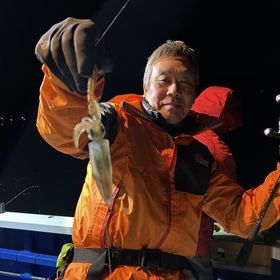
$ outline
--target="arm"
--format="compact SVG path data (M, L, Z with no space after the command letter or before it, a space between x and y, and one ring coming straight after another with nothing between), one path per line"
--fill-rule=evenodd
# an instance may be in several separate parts
M256 223L259 217L261 211L280 173L280 165L278 162L277 166L277 170L273 171L267 176L262 184L255 188L244 191L242 187L232 181L216 170L213 174L209 188L205 196L202 204L203 210L210 216L223 226L225 230L242 237L247 237L251 230L251 229ZM270 227L280 219L280 192L279 189L273 200L262 223L261 230L262 231Z
M72 138L75 125L79 123L83 117L88 116L87 109L87 82L94 70L96 74L97 82L95 93L95 97L99 100L102 94L104 83L104 74L110 71L110 65L109 61L105 56L102 44L95 46L95 41L98 39L95 24L90 20L84 20L72 18L68 18L54 25L41 37L36 46L35 51L37 57L43 65L44 79L40 91L40 99L37 122L38 129L43 138L51 145L58 150L76 157L84 158L88 156L85 148L88 141L86 133L81 137L79 150L75 149ZM103 118L106 128L109 127L107 118ZM106 106L105 114L111 110Z
M82 118L88 115L87 110L87 97L70 92L67 86L62 83L48 68L45 64L42 68L45 75L40 90L39 106L38 111L37 122L36 124L39 132L46 142L59 151L82 159L88 157L87 147L88 138L86 133L82 134L80 140L80 145L79 150L75 148L73 140L73 130L76 124L80 122ZM116 115L113 107L105 103L100 103L103 108L102 122L106 131L105 137L112 142L114 139L116 133L117 125ZM96 89L96 93L101 97L104 85L104 78L98 81Z

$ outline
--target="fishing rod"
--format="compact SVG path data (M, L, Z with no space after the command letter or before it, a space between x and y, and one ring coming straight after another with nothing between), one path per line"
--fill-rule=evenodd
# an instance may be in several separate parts
M250 233L247 239L241 248L238 255L236 259L236 263L239 267L243 267L246 265L251 254L252 249L259 232L260 231L262 222L271 203L280 186L280 176L279 176L275 184L270 193L270 194L261 211L258 219L256 223ZM278 138L279 140L280 136L280 114L278 117L278 131L276 131L271 128L267 128L264 130L264 134L269 137ZM280 103L280 94L278 94L275 99L277 103ZM279 146L279 154L280 152L280 144Z

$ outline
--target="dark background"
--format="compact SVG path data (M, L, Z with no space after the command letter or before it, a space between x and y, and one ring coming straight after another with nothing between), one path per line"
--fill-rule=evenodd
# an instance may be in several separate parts
M132 0L110 30L105 39L106 48L114 63L114 71L108 75L103 100L107 100L117 94L133 92L142 93L142 77L147 57L154 48L168 39L180 39L185 41L197 51L200 62L200 90L212 85L231 87L241 105L244 126L223 137L236 156L238 180L246 189L262 182L265 175L274 168L278 159L279 140L264 136L263 131L268 126L278 130L279 105L274 100L280 89L279 8L275 6L277 1L262 1L258 4L254 1L147 0ZM34 54L34 47L41 35L53 24L69 16L81 18L93 18L104 29L125 1L98 1L94 0L88 1L18 1L1 1L0 8L0 24L1 28L0 57L1 100L0 106L0 201L6 202L26 188L33 186L41 186L26 192L7 205L6 210L25 212L73 216L77 199L83 183L87 161L76 160L67 155L61 154L45 143L36 130L36 117L40 84L43 76L40 65Z

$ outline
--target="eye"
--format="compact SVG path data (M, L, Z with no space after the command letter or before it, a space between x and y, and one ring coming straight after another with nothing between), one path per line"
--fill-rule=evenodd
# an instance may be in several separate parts
M182 81L179 81L180 87L184 89L188 89L191 90L192 88L192 91L195 87L193 84L188 81L184 80L180 80Z
M166 77L160 77L157 79L158 83L159 83L163 85L168 84L170 83L170 79L169 79Z

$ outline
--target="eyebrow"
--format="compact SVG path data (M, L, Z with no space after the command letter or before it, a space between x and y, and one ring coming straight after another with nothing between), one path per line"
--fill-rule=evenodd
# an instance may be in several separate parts
M166 67L162 67L157 70L157 74L162 75L160 74L171 73L173 72L171 68ZM185 74L189 74L190 72L189 73L188 69L183 70L185 71L180 71L179 73L184 75Z

